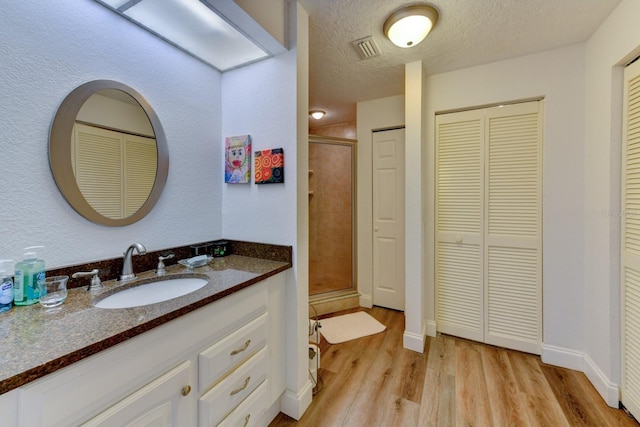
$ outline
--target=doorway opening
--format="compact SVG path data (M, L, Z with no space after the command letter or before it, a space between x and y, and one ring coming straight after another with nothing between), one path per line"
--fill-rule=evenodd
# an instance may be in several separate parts
M355 223L356 219L355 204L356 174L356 141L340 138L309 136L309 288L310 302L314 302L351 297L357 294L355 261L356 255Z

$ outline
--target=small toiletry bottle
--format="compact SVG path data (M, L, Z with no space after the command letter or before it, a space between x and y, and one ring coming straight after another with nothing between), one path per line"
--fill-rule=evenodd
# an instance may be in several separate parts
M14 291L14 305L29 305L37 303L39 301L41 285L43 287L45 279L45 264L43 260L38 259L36 251L45 248L42 246L25 247L24 260L15 264Z
M0 313L10 310L12 306L13 302L13 283L10 272L9 267L13 260L3 259L0 262Z

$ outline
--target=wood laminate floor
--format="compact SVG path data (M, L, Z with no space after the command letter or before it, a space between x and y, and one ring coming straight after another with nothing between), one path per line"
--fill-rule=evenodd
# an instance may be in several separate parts
M269 427L292 426L333 427L416 426L639 426L624 411L608 407L583 373L545 364L536 356L443 335L427 340L425 353L421 354L401 348L404 328L404 313L375 307L366 311L387 326L387 330L379 334L331 346L323 340L321 344L321 376L324 384L301 419L296 421L280 413ZM334 314L342 314L362 309L354 309Z

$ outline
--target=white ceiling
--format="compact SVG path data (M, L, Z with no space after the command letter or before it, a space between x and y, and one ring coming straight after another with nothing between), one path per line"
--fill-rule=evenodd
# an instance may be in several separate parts
M435 74L543 51L586 41L618 4L621 0L432 0L428 1L439 11L440 17L435 28L423 42L410 49L398 48L382 35L382 27L385 19L393 10L412 1L394 0L299 0L309 14L310 36L310 108L324 110L328 113L324 120L310 122L311 128L332 124L356 122L356 102L402 94L404 89L404 64L422 59L427 75ZM381 56L362 60L351 42L367 36L373 36L381 52Z

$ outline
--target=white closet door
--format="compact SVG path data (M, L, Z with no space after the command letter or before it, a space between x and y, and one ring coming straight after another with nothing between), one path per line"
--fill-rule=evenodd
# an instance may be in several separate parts
M81 192L86 201L99 213L109 218L121 218L123 214L123 188L121 136L116 132L77 123L74 127L74 170L76 181Z
M436 123L436 272L436 318L438 331L478 341L483 341L484 296L483 287L483 211L482 207L484 162L482 139L484 135L484 114L482 109L436 116Z
M622 292L621 303L622 325L622 376L621 401L636 418L640 417L640 60L625 68L624 109L622 167L622 224L621 235L622 251L621 270Z
M486 109L485 145L485 225L484 242L485 264L485 342L491 344L537 354L541 352L541 279L542 268L541 240L542 214L541 200L542 180L541 154L542 124L539 101Z
M403 311L405 307L405 220L405 181L404 177L405 129L395 129L373 133L373 223L374 227L373 252L374 259L373 278L373 301L375 305Z
M154 185L157 169L157 149L155 139L126 134L123 135L124 143L124 216L127 217L138 211L146 201Z

